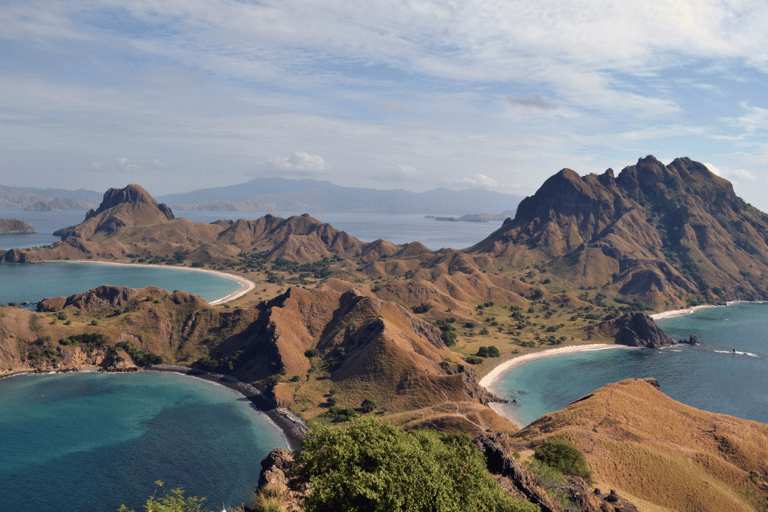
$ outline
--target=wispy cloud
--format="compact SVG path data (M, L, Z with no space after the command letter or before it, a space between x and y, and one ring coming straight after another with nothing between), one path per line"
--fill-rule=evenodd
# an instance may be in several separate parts
M517 96L508 96L507 99L511 104L526 107L531 107L544 110L549 110L556 109L557 105L553 102L545 98L540 93L534 93L527 97Z

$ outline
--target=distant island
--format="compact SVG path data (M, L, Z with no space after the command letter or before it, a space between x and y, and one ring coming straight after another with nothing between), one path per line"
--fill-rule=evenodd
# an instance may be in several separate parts
M0 235L11 234L32 234L36 233L36 230L24 222L16 219L0 219Z
M511 210L507 210L497 215L483 213L475 214L465 214L460 217L440 216L428 215L424 218L440 221L453 222L471 222L486 223L492 221L503 221L514 216L514 212Z

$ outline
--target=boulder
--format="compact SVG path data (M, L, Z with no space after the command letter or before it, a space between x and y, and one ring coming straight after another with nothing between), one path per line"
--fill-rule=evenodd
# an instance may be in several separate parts
M615 335L615 343L634 347L657 348L675 344L675 341L659 328L651 317L643 313L635 313L633 314L626 314L616 319L615 324L618 329Z

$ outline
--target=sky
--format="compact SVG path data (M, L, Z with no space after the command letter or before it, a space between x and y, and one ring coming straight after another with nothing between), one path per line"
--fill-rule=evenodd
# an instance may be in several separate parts
M684 156L703 163L734 184L737 195L768 212L768 30L768 2L745 0L637 1L567 0L409 0L363 1L108 0L24 1L4 0L0 6L0 185L100 190L137 183L156 195L243 183L255 177L312 178L345 186L412 190L479 187L517 195L530 195L550 176L566 166L582 175L633 165L638 159L652 154L665 164Z

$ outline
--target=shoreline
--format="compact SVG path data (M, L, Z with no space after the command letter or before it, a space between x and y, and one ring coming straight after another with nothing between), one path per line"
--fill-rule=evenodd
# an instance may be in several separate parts
M146 368L134 368L117 371L111 371L95 366L88 365L83 367L46 371L38 371L34 369L30 369L11 371L0 375L0 380L22 375L35 375L40 376L73 373L138 373L142 372L155 373L171 373L182 376L207 381L227 388L247 399L253 409L266 415L281 432L291 450L300 450L302 440L307 431L307 426L304 420L288 409L283 407L274 407L271 401L261 390L232 377L221 374L217 374L178 365L158 365Z
M205 273L234 281L240 284L241 288L219 299L209 302L210 305L217 305L232 301L245 295L255 289L256 285L253 281L241 276L220 271L201 268L176 265L167 265L132 263L126 263L110 261L94 260L46 260L42 262L54 262L58 263L63 262L67 263L111 265L112 266L128 266L148 268L169 269L173 269Z
M503 362L495 367L479 381L479 385L485 388L496 396L501 396L498 384L506 374L523 365L537 360L574 353L616 349L634 349L634 347L604 343L593 343L595 344L573 345L543 350L514 357ZM490 402L488 407L520 428L527 426L516 417L513 410L502 402Z

